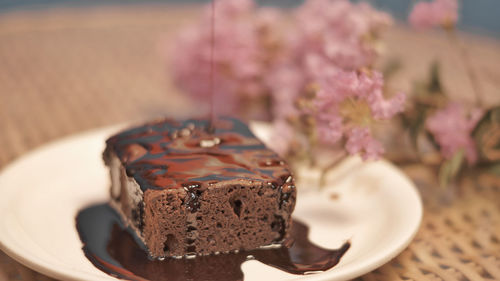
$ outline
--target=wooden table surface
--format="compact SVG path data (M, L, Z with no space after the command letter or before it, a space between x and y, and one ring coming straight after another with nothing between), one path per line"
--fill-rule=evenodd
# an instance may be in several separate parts
M125 121L145 119L164 115L185 117L198 111L180 92L175 89L169 79L165 55L169 40L181 26L193 20L199 12L195 7L134 5L126 6L15 12L0 15L0 168L4 167L16 158L40 145L73 133ZM404 169L417 183L424 199L425 207L424 219L416 238L404 252L387 264L358 279L367 280L500 280L500 179L486 176L470 177L460 189L439 191L435 183L428 180L427 169L415 165ZM472 102L471 89L457 51L440 32L416 33L396 26L387 33L387 53L383 58L400 57L406 68L396 75L391 87L408 90L413 79L425 77L429 62L437 58L443 63L445 87L459 99ZM463 35L462 39L471 55L473 65L478 73L486 103L500 103L500 41L469 35ZM0 280L53 280L28 269L0 251Z

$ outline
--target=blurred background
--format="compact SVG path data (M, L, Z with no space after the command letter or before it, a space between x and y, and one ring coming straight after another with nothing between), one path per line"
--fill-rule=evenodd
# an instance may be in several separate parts
M159 116L185 117L200 114L200 108L175 86L169 73L169 50L172 41L181 28L195 21L200 14L200 4L209 1L124 0L0 0L0 148L0 169L21 155L51 140L82 131L123 122L137 122ZM406 19L414 0L374 0L368 1L378 8L391 13L398 22L383 35L387 50L382 56L382 62L398 59L405 67L391 78L391 87L410 93L414 81L428 77L430 63L438 59L441 63L441 78L446 89L456 99L466 103L474 100L471 85L459 53L440 30L417 32L408 27ZM428 244L432 236L433 246L445 244L447 237L460 233L467 239L477 237L468 230L476 227L471 223L455 224L447 222L448 217L427 217L423 224L426 232L421 233L408 252L395 262L370 275L365 276L362 280L417 280L419 267L423 272L453 270L449 280L466 280L455 274L462 265L468 271L476 272L482 263L491 267L489 278L495 278L494 272L498 273L498 237L496 243L480 249L474 246L473 258L477 258L476 263L468 263L472 250L460 254L446 248L441 257L435 256ZM460 20L458 24L461 43L470 55L470 61L476 71L486 104L498 104L500 100L500 0L470 0L461 2ZM494 217L498 227L498 201L500 190L498 186L472 200L475 205L460 204L460 213L443 212L461 220L463 214L472 212L473 220L484 219L482 225L494 225L484 233L495 233ZM20 265L0 252L0 280L50 280ZM290 0L256 1L266 5L293 7L303 2ZM418 261L411 255L424 251L427 257ZM444 270L439 262L451 261ZM477 209L484 205L488 212Z
M500 37L500 21L498 18L498 11L500 11L500 2L495 0L477 0L473 1L462 1L461 18L459 25L460 28L485 34L496 37ZM126 5L157 4L175 3L192 4L208 2L205 0L145 0L140 1L136 0L107 0L103 1L97 0L19 0L15 1L9 0L0 0L0 13L23 9L40 9L65 6L67 7L105 5ZM371 0L370 3L377 7L389 12L398 19L405 19L414 1L408 0ZM299 0L259 0L258 3L265 5L292 7L304 2Z

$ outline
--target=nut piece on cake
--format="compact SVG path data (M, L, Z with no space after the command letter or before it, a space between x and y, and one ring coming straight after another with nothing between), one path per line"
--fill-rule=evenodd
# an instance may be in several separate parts
M104 157L106 165L110 168L112 205L120 212L129 225L144 242L153 258L214 254L238 250L248 250L279 243L287 239L292 222L291 215L295 205L296 191L290 169L277 154L266 148L264 144L253 135L245 124L233 118L220 118L213 134L207 132L209 120L161 120L122 132L108 139Z

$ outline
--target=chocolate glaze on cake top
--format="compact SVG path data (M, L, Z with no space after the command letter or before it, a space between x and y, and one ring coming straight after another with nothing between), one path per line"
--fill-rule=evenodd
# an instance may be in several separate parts
M119 158L126 170L128 176L133 177L139 184L142 190L153 189L188 188L190 186L204 187L220 182L243 179L247 180L264 181L280 187L287 179L290 172L277 154L267 149L263 143L255 137L245 124L236 119L227 117L217 120L214 132L209 132L210 121L201 119L194 119L183 121L164 119L122 132L107 140L108 149L107 154L112 150Z

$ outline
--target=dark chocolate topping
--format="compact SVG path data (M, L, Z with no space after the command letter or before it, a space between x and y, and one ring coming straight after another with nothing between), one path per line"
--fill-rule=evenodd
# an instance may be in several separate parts
M102 204L89 207L79 212L76 222L80 237L84 245L83 249L88 259L99 269L115 277L131 280L163 280L167 281L178 280L225 280L230 281L243 280L244 276L240 265L247 260L254 259L281 270L294 274L303 274L328 270L337 264L351 245L347 243L337 250L330 250L319 247L311 243L308 239L308 228L303 224L294 220L290 238L282 247L273 249L259 249L234 253L205 256L201 256L191 259L183 259L167 258L162 261L149 259L142 242L135 236L134 231L125 227L119 215L108 204Z
M273 182L281 176L291 174L277 154L267 149L263 143L255 137L245 124L236 119L227 117L218 119L213 133L208 133L209 120L199 119L179 121L166 119L151 123L119 133L107 140L107 152L113 151L118 157L124 166L128 175L134 178L139 184L142 190L155 189L184 188L195 183L203 187L212 183L242 179ZM277 183L280 187L283 183Z

